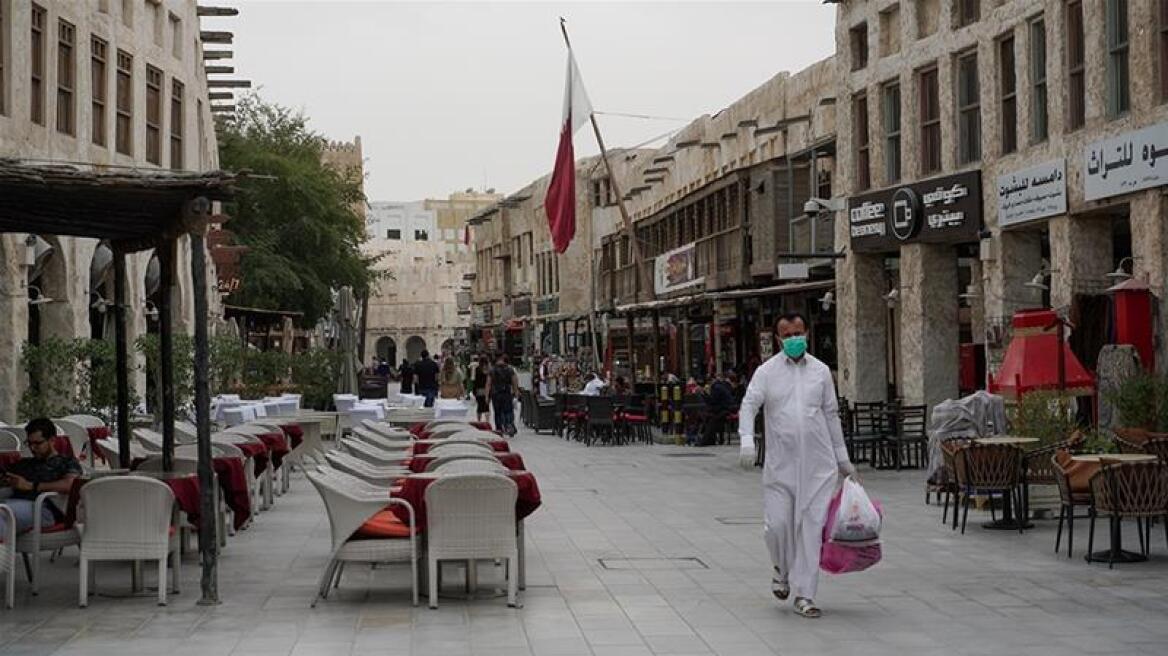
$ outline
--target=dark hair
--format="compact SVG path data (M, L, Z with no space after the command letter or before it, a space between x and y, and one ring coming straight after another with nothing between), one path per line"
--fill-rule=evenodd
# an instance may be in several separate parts
M506 365L510 362L506 354L499 354L499 355L496 361L501 364Z
M776 328L779 322L783 321L787 321L788 323L792 323L796 320L801 321L805 329L808 327L808 322L802 313L795 311L789 311L781 315L775 322Z
M429 358L429 354L428 350L423 349L420 354L421 359L425 360Z
M28 422L25 427L26 436L30 436L34 433L38 433L46 440L56 436L56 426L49 418L43 417L38 417Z

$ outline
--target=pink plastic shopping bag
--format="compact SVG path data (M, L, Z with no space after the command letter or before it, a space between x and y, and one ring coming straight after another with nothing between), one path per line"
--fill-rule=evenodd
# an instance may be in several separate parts
M833 541L832 536L836 534L836 523L840 516L841 500L848 482L858 485L848 478L833 497L828 509L827 520L824 525L821 551L820 566L823 571L833 574L838 574L862 571L879 562L882 556L881 546L878 539L860 542ZM874 499L869 499L882 519L883 513L880 504Z

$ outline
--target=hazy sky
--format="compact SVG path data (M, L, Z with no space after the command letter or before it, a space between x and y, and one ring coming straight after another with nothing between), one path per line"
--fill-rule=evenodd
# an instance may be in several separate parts
M782 70L796 71L834 52L834 7L817 1L588 3L516 2L423 3L266 0L233 1L241 15L228 19L204 19L203 28L234 30L236 76L252 80L264 98L305 110L314 129L333 139L363 138L369 200L414 200L472 187L510 192L551 170L560 119L566 54L557 19L565 16L584 82L596 110L689 119L717 111ZM685 122L599 116L607 147L631 146L681 126ZM596 153L595 140L587 129L576 134L576 156Z

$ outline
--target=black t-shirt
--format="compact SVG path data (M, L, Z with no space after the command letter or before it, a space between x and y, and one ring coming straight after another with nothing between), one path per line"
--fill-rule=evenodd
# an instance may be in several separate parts
M490 392L492 396L508 396L512 394L512 385L514 374L510 366L506 365L497 365L491 370L492 388Z
M434 360L426 358L419 361L414 367L416 378L416 387L420 389L430 389L438 387L438 382L439 366Z
M413 367L407 363L403 363L399 370L400 378L402 385L412 385L414 374Z
M43 459L27 457L9 465L4 469L8 473L17 475L32 483L46 483L58 481L70 475L80 475L84 472L77 460L67 456L55 454ZM18 499L35 500L37 494L31 490L25 491L20 491L13 489L12 497Z

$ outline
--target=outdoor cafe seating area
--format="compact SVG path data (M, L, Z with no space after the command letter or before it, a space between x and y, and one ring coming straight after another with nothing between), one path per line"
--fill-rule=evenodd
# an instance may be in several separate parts
M213 505L219 558L230 559L232 537L243 531L263 531L267 514L293 486L308 483L318 492L331 528L330 562L321 574L317 598L304 600L314 605L342 582L345 567L398 563L409 565L412 600L416 605L420 590L428 591L430 607L437 606L441 562L456 561L465 568L468 587L474 588L478 562L506 563L507 602L513 606L524 583L523 519L540 506L539 487L518 453L488 426L468 420L469 406L447 403L437 410L399 397L368 404L337 394L335 413L303 410L296 395L250 400L222 394L212 400ZM18 591L28 588L21 598L33 604L45 568L77 568L79 605L87 607L96 591L129 587L135 595L147 595L147 577L157 588L157 603L166 605L169 592L178 592L183 560L198 557L190 544L198 535L201 516L206 510L197 472L196 429L190 421L176 421L172 463L164 465L162 436L145 416L135 423L127 468L121 468L122 455L108 425L97 416L77 415L53 419L58 433L52 440L56 452L77 457L84 469L69 495L40 494L34 528L18 535L10 519L10 535L0 536L0 570L6 607L12 607ZM28 455L21 427L0 427L0 467ZM42 526L39 508L50 499L64 511L64 520Z

